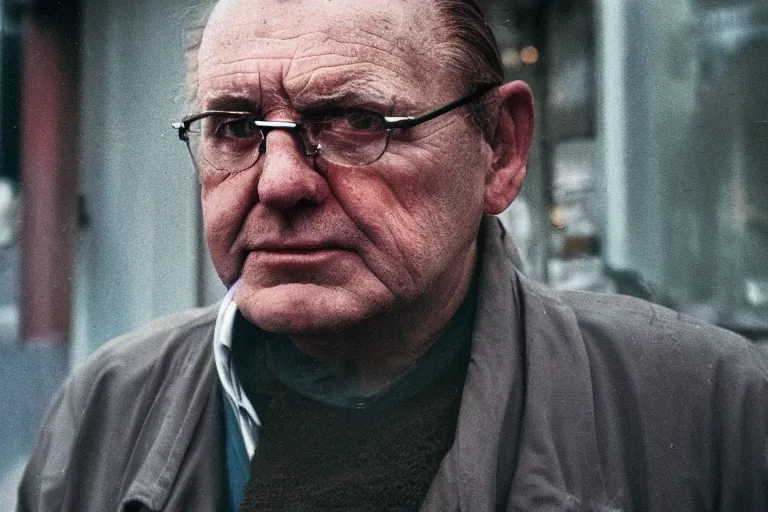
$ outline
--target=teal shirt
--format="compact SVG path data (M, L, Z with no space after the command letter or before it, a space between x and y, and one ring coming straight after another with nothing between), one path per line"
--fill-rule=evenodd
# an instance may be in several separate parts
M228 510L231 512L237 512L240 503L244 495L246 485L250 476L250 463L241 434L239 430L234 411L228 401L224 397L224 411L226 446L226 464L228 487Z

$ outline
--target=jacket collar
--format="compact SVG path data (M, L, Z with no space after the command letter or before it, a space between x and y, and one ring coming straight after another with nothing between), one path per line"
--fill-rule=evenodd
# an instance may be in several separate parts
M497 510L508 505L514 510L567 509L583 502L603 502L606 494L600 469L590 371L585 347L573 312L547 290L528 280L516 270L519 260L516 249L496 218L484 218L482 256L479 293L471 358L464 389L454 445L445 458L422 510Z

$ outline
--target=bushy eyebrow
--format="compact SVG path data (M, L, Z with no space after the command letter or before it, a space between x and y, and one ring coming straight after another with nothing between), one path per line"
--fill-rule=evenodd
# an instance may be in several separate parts
M367 95L349 91L335 91L331 93L320 95L309 95L294 99L294 107L300 112L311 110L319 110L327 108L371 108L375 110L389 109L392 108L390 101L383 101L381 97L372 97Z
M332 84L309 88L305 88L292 96L292 103L298 112L336 107L341 108L359 108L375 110L389 116L395 111L400 112L406 110L419 110L415 106L399 95L388 94L368 81L359 81L353 80L337 86Z
M253 98L241 94L223 93L212 97L206 101L204 106L206 110L246 111L249 112L259 112L261 107Z
M370 109L384 113L393 108L391 101L382 101L377 99L381 96L373 97L353 91L337 91L328 94L318 95L308 94L292 101L293 108L300 113L311 111L326 110L337 108L359 108ZM211 97L204 105L205 110L242 111L260 113L263 108L254 99L243 95L225 93Z
M295 91L287 90L292 107L299 113L336 108L357 108L370 109L386 115L404 115L420 109L401 97L387 94L367 80L359 80L354 78L348 81L332 80ZM232 91L222 90L208 95L202 107L206 110L246 111L260 114L264 109L260 102L262 98L268 102L270 94L250 94L240 91Z

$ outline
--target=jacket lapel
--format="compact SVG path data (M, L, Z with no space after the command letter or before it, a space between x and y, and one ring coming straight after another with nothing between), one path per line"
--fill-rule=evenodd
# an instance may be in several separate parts
M519 321L519 304L513 274L510 270L510 260L515 260L516 252L514 248L505 244L506 235L496 224L496 218L486 218L483 229L485 242L481 252L479 294L472 343L472 351L462 398L454 445L445 457L421 510L496 510L498 502L504 503L511 483L517 458L524 399L524 374L522 344L518 342L518 334L521 328Z
M485 218L480 283L471 358L464 389L454 445L446 456L421 510L562 510L605 500L595 432L590 371L586 353L576 320L571 310L514 271L520 260L515 248L495 218Z
M514 510L581 510L607 503L606 493L603 483L596 432L590 366L578 323L572 310L537 285L521 277L525 331L526 383L525 410L523 418L521 447L510 495L510 508Z

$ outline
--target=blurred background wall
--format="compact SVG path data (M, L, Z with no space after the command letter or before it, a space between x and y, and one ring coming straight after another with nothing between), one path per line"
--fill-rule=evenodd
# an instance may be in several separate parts
M196 180L185 150L169 124L183 113L177 101L183 85L182 23L192 1L156 2L147 1L17 2L2 1L2 112L0 116L2 171L0 182L0 374L0 510L12 510L16 481L48 401L68 371L107 340L164 314L215 301L223 288L211 270L201 243Z
M537 132L524 193L501 218L517 238L529 275L557 287L625 293L647 298L727 327L757 340L768 337L768 152L768 6L760 0L485 0L485 6L498 37L508 77L528 80L537 98ZM12 510L15 486L45 406L67 372L107 340L167 313L217 301L223 289L211 268L202 240L196 182L184 148L169 124L183 115L179 100L183 82L182 26L195 0L136 1L96 0L0 0L0 385L0 510Z

